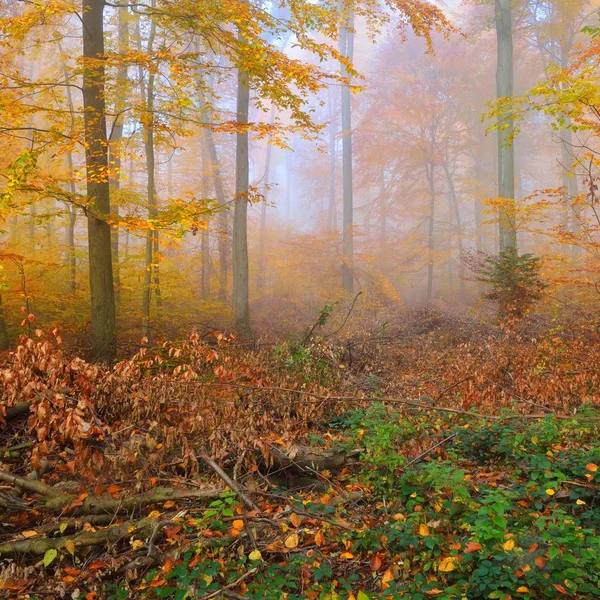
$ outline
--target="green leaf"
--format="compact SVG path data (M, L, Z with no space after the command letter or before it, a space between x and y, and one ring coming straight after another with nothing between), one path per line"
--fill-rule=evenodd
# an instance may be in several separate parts
M358 592L357 596L357 600L369 600L369 596L366 594L365 594L362 590Z
M46 568L47 567L56 559L57 555L58 554L56 549L48 549L45 553L43 559L43 564Z

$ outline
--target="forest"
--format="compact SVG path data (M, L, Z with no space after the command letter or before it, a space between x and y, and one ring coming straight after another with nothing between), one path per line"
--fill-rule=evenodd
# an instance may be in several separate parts
M0 0L0 598L20 600L205 600L596 599L600 593L600 0Z

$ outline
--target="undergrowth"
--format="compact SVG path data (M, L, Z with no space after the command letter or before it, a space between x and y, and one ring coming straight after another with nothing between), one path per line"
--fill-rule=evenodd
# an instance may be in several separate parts
M410 598L414 600L462 598L477 599L595 598L599 596L600 516L595 479L600 461L599 412L586 406L575 419L544 418L527 420L505 418L476 421L460 416L432 419L424 415L408 415L377 405L348 413L332 422L338 443L354 448L359 443L364 449L358 469L344 472L334 484L346 490L362 488L369 500L337 507L331 504L331 493L290 497L284 502L286 510L313 513L315 518L303 518L283 532L285 543L257 537L252 544L219 544L227 517L235 515L229 504L221 502L194 527L213 533L217 542L186 553L179 564L146 573L143 584L132 587L121 581L110 593L109 600L127 598L207 598L251 571L239 584L243 597L268 600ZM430 448L442 440L447 441L417 462L406 457L407 445L418 442Z

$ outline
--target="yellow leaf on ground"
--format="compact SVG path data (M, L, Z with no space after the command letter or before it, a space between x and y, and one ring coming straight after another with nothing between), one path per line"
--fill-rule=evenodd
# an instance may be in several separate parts
M73 541L71 540L67 540L65 543L65 547L70 554L73 555L75 554L75 545Z
M301 519L296 513L292 513L290 516L290 521L294 526L295 527L299 527L301 523Z
M39 534L35 531L33 530L26 530L28 531L24 531L20 534L25 538L29 538L37 536Z
M294 533L288 536L285 541L285 545L288 549L292 549L297 547L299 543L299 539L298 535Z
M508 539L503 545L503 549L508 551L512 550L515 546L515 541L511 539Z
M597 465L593 463L588 463L586 466L586 470L589 472L597 472L599 468L598 465Z
M528 587L524 586L520 586L520 587L516 589L516 592L521 593L528 593L529 591Z
M132 545L133 550L136 550L140 548L144 545L144 542L141 540L131 540L130 543L131 547Z
M426 537L430 535L430 531L429 527L425 524L420 524L419 529L419 534L422 536Z
M262 559L262 555L260 551L258 549L254 549L249 555L249 559L252 560L260 560Z
M233 528L240 530L243 529L244 525L244 521L240 519L238 519L233 521Z
M441 561L438 567L438 571L443 572L450 572L455 571L457 567L456 563L455 558L451 557L447 557Z

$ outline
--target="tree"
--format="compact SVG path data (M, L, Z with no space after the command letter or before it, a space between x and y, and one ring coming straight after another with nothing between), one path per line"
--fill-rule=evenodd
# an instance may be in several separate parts
M341 22L339 38L340 54L345 60L341 65L341 74L347 81L341 86L342 153L343 210L343 238L342 283L344 290L348 293L352 293L354 288L354 243L353 218L352 131L350 92L350 75L347 65L353 61L354 51L354 0L343 0Z
M89 270L91 301L91 330L90 351L91 359L108 362L116 357L115 301L111 246L111 229L106 219L110 213L110 191L109 186L105 107L105 81L104 26L103 20L104 0L82 0L83 51L83 97L85 138L86 178L88 202L86 211L88 220Z
M514 120L511 109L511 103L514 91L513 29L512 20L512 0L495 0L495 21L497 37L497 72L496 79L498 100L502 102L506 110L499 115L498 136L498 193L503 202L500 208L499 227L500 250L516 249L517 243L514 200L515 194L514 171Z
M239 65L237 81L237 98L236 111L238 124L244 128L236 134L236 177L233 225L233 302L235 326L237 332L243 336L251 335L249 300L249 284L247 230L247 215L249 196L249 155L248 120L250 93L249 82L249 73ZM240 43L244 43L243 33L239 32Z

